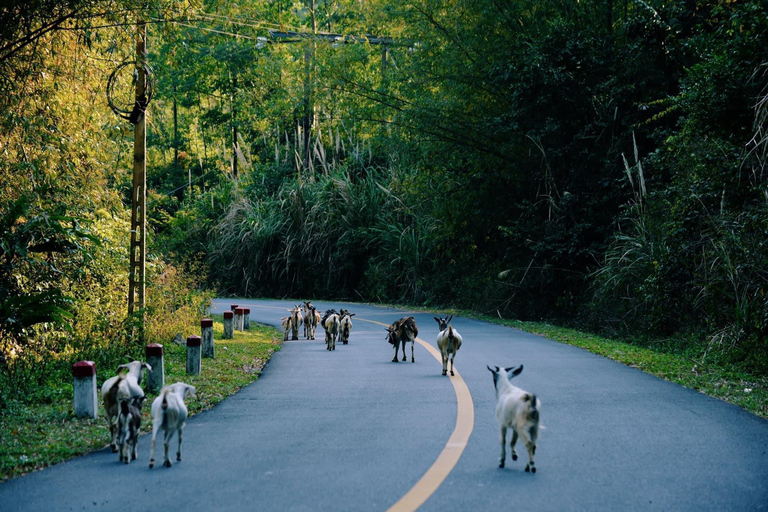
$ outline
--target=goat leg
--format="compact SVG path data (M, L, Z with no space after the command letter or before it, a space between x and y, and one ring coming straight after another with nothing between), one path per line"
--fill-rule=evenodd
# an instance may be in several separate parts
M501 450L499 462L499 468L504 468L505 466L506 450L505 446L506 442L506 433L507 429L504 425L500 429L500 440Z
M178 431L178 444L177 461L181 461L182 447L182 437L183 429L180 428Z
M513 428L513 433L512 438L510 444L512 460L515 461L519 458L518 457L515 447L516 443L518 439L518 433Z
M164 438L164 467L171 467L172 464L168 456L169 446L170 441L173 434L173 431L166 431Z
M525 444L528 452L529 460L528 464L526 466L525 471L528 472L536 473L536 470L534 458L536 446L532 441L529 440L525 442Z

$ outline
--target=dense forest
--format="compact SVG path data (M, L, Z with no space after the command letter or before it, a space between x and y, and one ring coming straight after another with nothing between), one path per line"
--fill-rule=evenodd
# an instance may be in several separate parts
M551 320L619 337L697 348L701 362L716 360L763 374L768 373L768 56L768 16L762 0L587 0L449 1L421 0L193 0L189 1L9 0L0 7L0 379L7 396L33 390L52 375L64 375L72 361L84 358L109 364L136 350L135 319L126 316L133 129L108 106L107 84L115 69L129 72L110 89L111 98L130 97L137 20L147 21L152 97L148 110L148 270L147 335L150 341L170 340L184 322L198 317L210 294L317 298L461 308L512 318Z

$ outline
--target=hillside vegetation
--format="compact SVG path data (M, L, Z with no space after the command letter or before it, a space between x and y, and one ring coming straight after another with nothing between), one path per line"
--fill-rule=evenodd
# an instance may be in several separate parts
M45 390L44 382L61 380L74 360L86 358L111 367L124 356L141 354L133 319L125 320L133 131L107 107L106 80L120 64L135 60L135 21L147 20L154 95L148 113L148 206L150 225L147 341L166 341L200 316L211 293L408 303L421 306L462 308L522 320L546 320L685 354L701 366L726 364L758 375L768 375L768 180L766 175L768 100L768 18L763 1L473 1L285 0L146 2L140 7L127 0L12 1L0 10L0 351L0 403ZM130 96L130 79L119 83L115 93Z

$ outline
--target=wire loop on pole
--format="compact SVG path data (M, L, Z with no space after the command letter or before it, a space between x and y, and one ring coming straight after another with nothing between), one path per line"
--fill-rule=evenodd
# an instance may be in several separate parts
M137 99L130 106L127 104L117 105L114 100L114 89L119 71L129 66L137 66L137 61L126 61L119 65L110 75L107 84L106 92L108 104L115 114L124 119L129 120L132 124L136 124L143 115L153 96L153 91L154 73L150 65L144 64L143 67L146 78L145 95L141 98ZM134 70L134 83L137 79L137 74Z

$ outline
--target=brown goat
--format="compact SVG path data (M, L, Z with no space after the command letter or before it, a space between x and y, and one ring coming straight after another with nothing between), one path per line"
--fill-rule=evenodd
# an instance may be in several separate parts
M414 317L404 317L397 321L387 328L387 341L395 347L395 355L392 362L398 362L398 352L401 345L402 347L403 357L402 361L407 361L405 349L406 343L410 341L412 344L412 362L415 362L414 348L415 344L415 340L418 335L418 329Z

